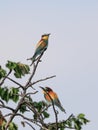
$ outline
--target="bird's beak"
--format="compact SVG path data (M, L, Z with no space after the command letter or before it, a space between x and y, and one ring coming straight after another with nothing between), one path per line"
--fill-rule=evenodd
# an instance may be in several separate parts
M39 86L43 91L44 89L44 88L40 86Z
M45 88L44 88L40 86L39 86L42 90L45 95Z
M47 34L48 36L52 34L49 34L51 33Z

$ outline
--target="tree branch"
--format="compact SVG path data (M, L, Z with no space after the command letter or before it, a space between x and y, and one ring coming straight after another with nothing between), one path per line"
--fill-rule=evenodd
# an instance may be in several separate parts
M45 51L43 51L40 56L39 56L37 61L36 64L34 63L33 62L34 68L30 77L28 80L28 81L25 86L28 87L28 86L31 82L31 81L34 76L39 63L42 56L43 56L44 52ZM31 65L32 65L32 64L31 63Z
M40 82L50 79L56 77L56 75L55 75L41 79L29 84L28 87Z
M8 73L3 79L0 84L0 86L3 84L7 77L11 74L12 70L11 69Z
M26 124L30 126L33 130L36 130L30 123L26 121L22 121L21 124L24 124L22 125Z
M17 85L24 89L24 87L19 83L7 76L6 78L8 79Z
M16 115L16 114L18 111L20 107L23 102L24 98L24 95L20 100L16 108L10 117L7 123L6 122L5 130L7 130L7 128L8 128L10 123ZM24 91L24 93L25 93L25 92Z
M67 119L63 121L59 121L58 124L58 129L59 129L61 124L64 123L65 124L68 120L71 121L69 120L75 116L72 114L67 118ZM76 129L74 127L70 126L70 127L65 125L64 129L65 128L72 129ZM56 123L54 123L56 122L52 123L47 124L50 126L50 125L54 127L56 127Z
M19 113L17 113L16 116L19 116L26 120L31 122L35 124L41 128L41 125L39 124L34 120L30 118L28 118L23 115Z
M0 108L5 108L10 110L14 112L14 109L8 106L4 105L1 105L0 103Z

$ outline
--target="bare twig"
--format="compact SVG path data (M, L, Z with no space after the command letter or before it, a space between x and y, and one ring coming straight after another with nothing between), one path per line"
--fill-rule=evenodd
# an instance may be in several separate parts
M43 53L42 52L38 59L36 63L37 64L33 63L34 67L34 68L30 77L28 81L25 86L28 87L28 86L31 82L31 81L35 74L36 70L41 58L44 53L44 50Z
M6 114L4 117L7 117L13 114L11 113Z
M35 124L40 127L42 126L39 124L34 120L30 118L28 118L23 115L19 113L17 113L16 116L19 116L26 120L31 122Z
M29 125L33 130L36 130L30 123L26 121L22 121L21 123Z
M41 119L41 116L39 112L37 111L33 105L34 104L30 104L29 102L26 102L27 105L30 110L34 112L34 113L37 117L37 119L38 117L37 122L41 123L44 128L46 128L46 124L44 122L42 117Z
M16 108L10 117L7 123L6 122L5 130L7 130L7 128L8 128L10 123L16 115L16 114L18 111L24 100L24 97L22 97L19 102ZM24 91L24 93L25 93L25 92Z
M59 125L66 122L75 116L72 114L67 118L67 119L63 121L59 121L58 124L58 129L61 127ZM71 126L71 127L65 125L65 128L71 129L75 129L75 128ZM54 123L50 123L48 124L52 126L56 126L56 125L55 121Z
M68 122L66 121L71 120L69 119L75 116L72 114L63 122Z
M0 103L0 108L4 108L8 109L12 111L14 111L14 109L8 106L6 106L2 100L0 100L1 104Z
M4 103L1 99L0 101L2 104L3 106L4 104Z
M3 79L0 84L0 86L3 84L7 77L11 74L12 70L11 69L8 73Z
M31 95L33 95L37 93L39 91L34 91L36 92L30 92L25 94L25 96L33 94Z
M37 83L50 79L56 77L56 75L55 75L41 79L29 84L29 86L31 86Z
M8 106L4 105L1 105L0 103L0 108L4 108L8 109L12 111L14 111L14 109Z
M50 107L52 105L47 105L46 109L45 107L44 110L43 110L39 113L42 113Z
M20 87L24 89L24 86L23 86L19 83L7 76L6 78L8 79Z

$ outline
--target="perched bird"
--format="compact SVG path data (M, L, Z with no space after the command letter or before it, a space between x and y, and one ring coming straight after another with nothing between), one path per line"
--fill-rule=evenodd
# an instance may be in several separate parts
M41 89L43 90L44 96L47 102L48 101L50 103L52 103L53 100L54 105L55 105L60 108L60 110L64 112L65 113L66 113L64 108L62 106L60 100L59 100L57 95L51 88L47 87L44 88L40 86ZM50 96L49 97L49 95L50 95ZM51 98L50 99L50 97L51 97Z
M42 34L41 40L37 43L34 55L30 58L26 60L32 60L32 64L31 65L33 64L37 57L43 53L47 48L48 47L48 43L49 35L51 34L44 34L43 36Z

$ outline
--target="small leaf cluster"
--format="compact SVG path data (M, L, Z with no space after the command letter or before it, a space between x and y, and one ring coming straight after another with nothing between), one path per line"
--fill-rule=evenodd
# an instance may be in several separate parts
M86 119L84 114L82 113L79 114L79 115L75 117L74 115L71 115L70 118L69 118L65 121L59 123L58 125L60 128L60 130L65 130L65 128L73 129L77 130L81 130L83 125L88 123L89 121L90 120Z
M44 101L41 101L37 102L33 102L33 104L32 104L34 107L38 112L39 113L40 113L43 118L43 120L47 118L49 118L50 114L48 113L46 107L47 109L47 105ZM34 113L34 119L38 118L37 117L36 113L35 115Z
M13 122L12 121L9 125L8 130L18 130L18 126ZM0 129L1 130L5 130L6 121L5 123L4 121Z
M17 78L22 78L20 77L25 76L25 74L29 74L30 70L29 66L25 64L18 62L18 63L10 61L8 61L8 63L6 65L7 68L12 71L13 69L14 73L14 76Z
M0 80L4 77L6 76L6 70L4 70L0 65Z
M19 89L17 88L11 87L9 90L8 87L0 87L0 98L5 101L8 102L10 100L15 101L13 102L17 102L19 99Z

